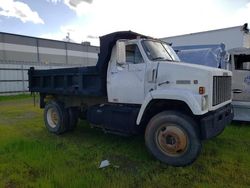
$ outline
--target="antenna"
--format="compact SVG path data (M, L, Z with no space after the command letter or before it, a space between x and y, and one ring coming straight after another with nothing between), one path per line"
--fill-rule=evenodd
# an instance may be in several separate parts
M71 33L75 31L76 30L71 29L67 29L66 32L67 32L65 38L63 40L67 42L73 42L73 41L70 36Z
M65 38L67 42L70 42L71 41L70 36L70 32L68 30L66 37Z

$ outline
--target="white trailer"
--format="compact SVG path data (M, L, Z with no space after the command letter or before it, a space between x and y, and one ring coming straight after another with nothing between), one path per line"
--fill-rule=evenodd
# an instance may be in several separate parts
M233 73L233 81L232 85L233 95L233 105L235 114L234 116L234 120L243 121L250 121L250 35L248 25L244 24L243 26L239 26L221 29L209 31L194 33L190 34L171 37L168 37L161 39L169 43L172 43L173 46L181 46L204 45L208 45L224 43L226 48L230 55L229 61L230 63L228 67Z

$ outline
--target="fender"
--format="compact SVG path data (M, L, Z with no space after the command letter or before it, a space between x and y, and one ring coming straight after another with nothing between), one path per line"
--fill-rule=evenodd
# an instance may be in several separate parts
M151 100L158 99L177 100L182 101L187 104L189 108L190 108L194 115L202 115L208 112L208 110L206 110L202 111L201 106L201 100L202 96L198 94L193 94L195 93L190 92L190 90L176 89L168 89L166 90L155 90L148 93L142 105L141 106L139 113L137 117L136 124L139 125L141 121L142 117L147 106L150 102Z

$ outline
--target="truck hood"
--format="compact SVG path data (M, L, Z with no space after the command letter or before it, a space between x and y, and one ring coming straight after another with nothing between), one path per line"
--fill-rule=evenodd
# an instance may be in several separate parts
M216 76L230 76L232 75L231 71L200 65L184 63L180 62L164 62L160 61L162 62L158 62L158 67L156 84L158 89L175 88L186 89L191 91L195 93L198 93L199 87L202 86L207 88L207 91L211 90L213 85L213 77Z
M230 76L232 75L231 71L226 70L212 67L204 66L205 65L191 64L183 62L170 62L166 61L162 62L163 61L159 62L159 67L163 68L163 67L167 66L168 67L175 68L177 70L181 69L182 70L192 70L201 71L203 73L211 73L217 75L229 74L227 75Z

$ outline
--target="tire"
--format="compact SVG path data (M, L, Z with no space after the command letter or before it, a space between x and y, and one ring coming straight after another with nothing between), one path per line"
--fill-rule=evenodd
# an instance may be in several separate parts
M68 121L69 121L68 114L64 107L61 103L54 101L50 101L52 102L47 103L44 110L44 119L46 128L50 131L49 132L56 134L61 134L65 132L67 127Z
M146 128L145 135L145 142L146 146L151 154L156 158L164 163L168 164L172 166L185 166L190 164L194 162L199 155L201 150L202 145L199 136L196 123L189 117L181 113L174 111L164 111L154 116L149 122Z
M78 122L79 114L79 109L75 107L71 107L67 109L68 117L69 117L69 121L67 125L67 130L70 131L74 130Z

